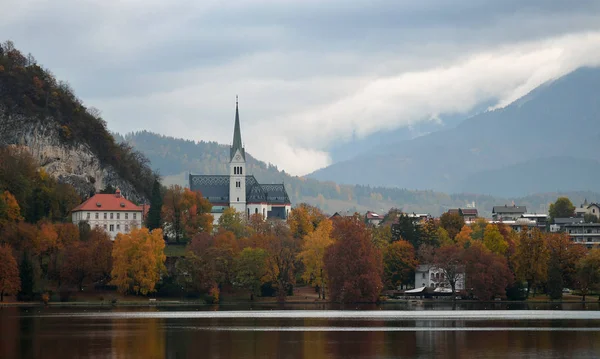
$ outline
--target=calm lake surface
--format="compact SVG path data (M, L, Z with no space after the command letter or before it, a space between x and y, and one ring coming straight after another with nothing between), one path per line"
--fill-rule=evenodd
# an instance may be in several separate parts
M377 306L349 306L288 305L281 307L273 305L202 307L84 308L0 307L0 358L284 358L592 358L600 358L600 312L598 304L487 304L449 303L399 304Z

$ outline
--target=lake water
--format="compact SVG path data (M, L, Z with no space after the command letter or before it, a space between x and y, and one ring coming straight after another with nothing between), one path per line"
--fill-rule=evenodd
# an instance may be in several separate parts
M525 305L485 304L427 304L421 305L402 304L377 306L319 307L313 305L204 307L84 308L0 307L0 358L299 358L569 358L600 358L600 311L597 304L552 305L548 304Z

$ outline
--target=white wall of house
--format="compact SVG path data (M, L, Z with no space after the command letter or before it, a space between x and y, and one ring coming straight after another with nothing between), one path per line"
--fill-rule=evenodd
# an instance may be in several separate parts
M141 228L143 218L142 211L76 211L72 213L72 222L76 225L84 221L88 222L91 228L95 228L97 227L105 229L114 241L114 239L118 233L129 233L133 227Z
M270 209L268 205L265 203L252 203L247 205L247 207L246 214L250 216L255 215L253 214L258 214L262 215L265 220Z
M445 277L442 270L432 266L422 266L415 271L415 287L418 288L422 287L435 288L441 287L444 288L451 288L450 284ZM465 290L465 275L461 274L458 279L456 283L456 290ZM427 267L429 268L422 268Z

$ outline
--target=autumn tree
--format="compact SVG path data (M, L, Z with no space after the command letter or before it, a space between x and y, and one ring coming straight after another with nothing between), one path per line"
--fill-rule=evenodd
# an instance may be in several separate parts
M0 228L10 222L16 222L22 220L21 211L20 207L15 197L8 191L4 191L4 193L0 193Z
M166 192L164 197L162 209L162 217L165 223L165 231L178 242L190 239L196 234L200 232L211 232L213 219L212 215L210 214L212 206L199 192L194 192L177 185L172 185Z
M412 283L414 280L414 272L417 265L417 261L414 247L409 242L402 240L393 243L386 248L383 255L383 263L385 283L388 287L395 288Z
M420 229L420 240L422 244L428 244L436 247L440 246L441 242L445 240L445 238L440 238L440 235L444 236L443 232L440 231L441 227L438 219L432 218L428 218L421 224Z
M298 256L304 265L304 272L302 276L306 283L313 284L319 288L319 297L325 299L325 287L327 282L324 270L324 257L326 249L333 244L333 240L331 236L333 225L329 219L323 219L312 233L306 235L303 240L302 249Z
M569 235L565 233L545 233L544 235L547 245L549 253L548 274L548 290L553 292L556 299L562 297L562 289L565 287L571 287L575 286L576 278L576 267L577 263L586 253L585 247L580 245L574 245L571 241Z
M550 204L549 211L549 215L552 221L556 218L565 218L573 217L575 212L575 207L572 203L569 198L565 197L559 197L555 203Z
M240 288L247 290L250 294L251 301L255 296L259 294L261 285L265 282L267 273L266 268L266 260L267 254L262 248L244 248L234 262L235 276L234 285Z
M288 222L292 235L296 238L302 238L316 229L318 225L325 217L323 213L316 207L303 203L302 203L291 210L288 218Z
M500 232L498 227L493 224L488 224L484 231L483 243L488 249L494 253L498 254L503 255L505 254L508 247L508 245L504 238Z
M484 218L477 218L470 226L472 231L471 235L471 239L483 241L484 233L486 227L487 227L488 223L486 219Z
M217 280L222 276L218 271L215 259L217 255L214 245L214 237L207 233L198 233L189 243L186 248L186 257L176 262L177 282L188 292L204 293L217 286Z
M586 295L592 290L596 290L600 288L600 249L592 249L583 257L579 260L576 266L576 272L578 288L581 292L582 296L582 301L585 301Z
M295 283L295 270L296 260L300 247L300 239L294 237L289 229L284 222L276 221L267 221L269 226L269 231L260 243L260 248L264 249L267 254L266 260L267 272L267 277L277 291L277 296L279 301L284 301L287 294L293 291L293 286Z
M460 232L462 228L465 224L464 218L457 213L444 212L440 218L440 224L448 233L451 239L455 240L454 239L459 232Z
M442 272L446 281L450 285L453 295L456 291L456 285L460 280L464 280L464 275L465 269L463 259L463 249L462 249L455 245L450 245L448 246L442 246L436 250L434 260L434 266ZM452 299L455 299L454 294Z
M372 243L377 249L382 250L388 246L392 241L392 237L391 226L383 225L371 228Z
M67 283L73 284L77 286L78 290L83 290L83 285L85 281L102 281L108 279L112 265L112 241L107 233L99 229L94 229L90 234L89 239L85 241L78 241L66 244L63 255L65 256L60 269L61 278Z
M155 291L155 286L160 278L160 274L165 271L165 261L166 257L164 251L165 244L162 237L162 229L156 229L151 232L146 228L133 228L129 234L119 233L114 241L112 257L113 257L112 282L116 285L119 292L124 293L128 292L138 294L146 295L147 293Z
M342 218L335 221L332 236L336 242L326 250L324 259L326 275L329 281L330 296L333 301L349 303L354 302L375 302L378 298L379 294L383 287L381 276L383 271L380 252L372 245L369 233L364 223L353 217L348 218Z
M244 222L243 214L237 211L232 207L227 207L220 216L217 221L219 230L229 231L233 233L236 238L240 238L245 237L246 231L245 220Z
M13 255L11 246L6 245L0 245L0 302L3 302L5 293L9 295L18 293L21 288L21 283L17 263Z
M521 231L513 260L515 265L515 273L518 279L527 282L527 297L529 297L531 287L546 280L547 276L547 270L549 255L547 246L539 229L535 228L530 230L526 227Z
M466 248L471 245L472 238L471 236L473 232L470 226L468 225L464 225L461 230L457 235L455 239L456 244L461 248Z
M513 275L509 268L505 257L490 250L479 241L473 243L464 251L463 260L465 265L466 285L470 292L479 299L484 301L491 300L497 297L506 298L506 289L514 280Z
M162 220L161 213L163 205L163 198L162 189L158 178L154 180L150 202L150 208L147 215L146 224L147 228L151 231L158 228L162 228Z

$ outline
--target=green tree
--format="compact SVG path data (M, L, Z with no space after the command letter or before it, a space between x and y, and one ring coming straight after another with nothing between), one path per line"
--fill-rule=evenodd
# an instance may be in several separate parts
M549 215L552 221L556 218L563 218L574 217L575 207L572 203L569 198L565 197L559 197L555 203L550 204L549 211Z
M558 300L562 298L562 292L564 285L563 276L558 258L554 257L551 257L548 266L548 277L546 285L549 297L553 300Z
M387 226L379 225L381 226L371 228L372 239L373 245L378 249L382 250L388 246L392 241L392 237L391 226Z
M414 219L405 214L402 214L397 217L396 222L391 225L392 238L392 242L404 239L413 245L413 247L418 248L421 244L421 236L419 226Z
M235 260L234 264L235 270L235 279L234 284L238 287L247 290L250 294L251 301L253 300L255 295L259 294L261 285L264 283L267 272L265 263L266 261L267 254L263 249L257 248L244 248L240 254Z
M34 272L32 263L27 252L25 252L22 257L22 260L19 267L19 272L21 285L21 289L19 292L19 300L31 300L33 296L34 286Z
M403 285L407 285L413 283L414 279L414 272L417 265L417 261L414 247L409 242L402 240L393 243L385 249L383 257L384 275L387 286L395 289Z
M219 230L228 231L232 232L236 238L241 238L245 237L246 228L244 219L243 214L237 211L232 207L227 207L217 221Z
M162 227L162 223L161 212L163 204L163 195L161 190L161 186L158 180L159 179L155 179L153 186L151 199L150 204L150 208L147 216L146 225L150 231Z

